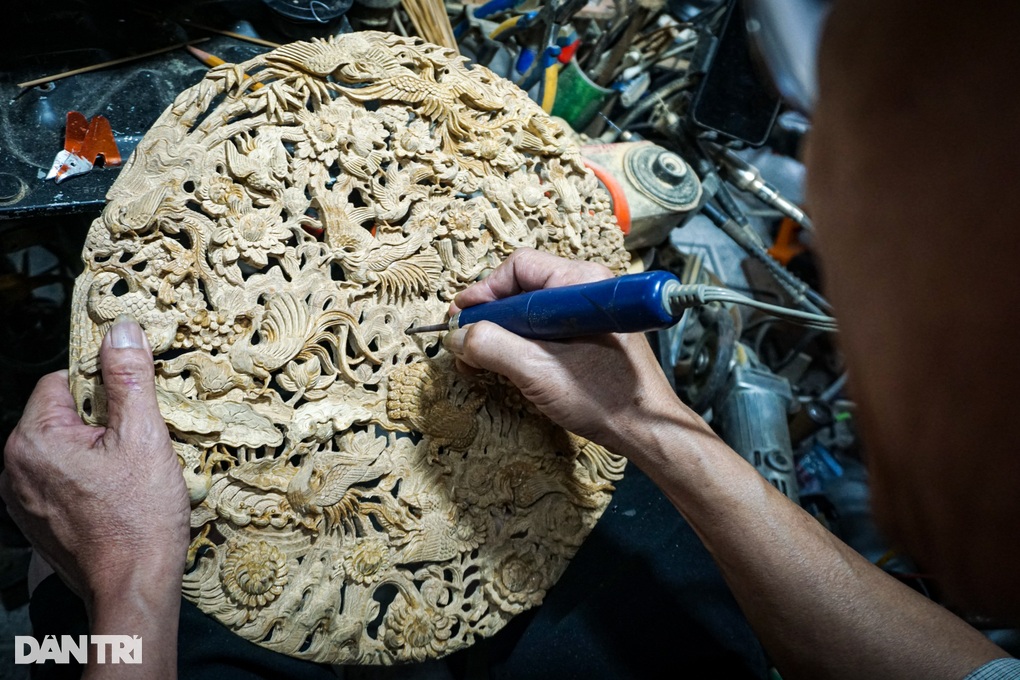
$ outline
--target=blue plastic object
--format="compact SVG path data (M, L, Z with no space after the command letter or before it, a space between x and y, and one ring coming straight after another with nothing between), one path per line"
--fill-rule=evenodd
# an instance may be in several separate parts
M516 62L515 71L519 74L525 74L531 67L535 60L535 53L531 48L523 47Z
M496 14L515 8L523 3L523 0L491 0L476 8L473 14L476 19L484 19Z
M544 75L546 70L554 65L561 50L558 46L551 46L546 48L543 53L541 63L535 63L531 70L519 86L526 92L529 92L534 86L538 85Z
M534 291L463 309L457 317L457 326L462 326L484 320L490 321L525 338L551 340L615 332L642 332L665 328L677 322L680 318L673 316L668 299L669 289L680 285L676 276L664 271L651 271L590 283Z

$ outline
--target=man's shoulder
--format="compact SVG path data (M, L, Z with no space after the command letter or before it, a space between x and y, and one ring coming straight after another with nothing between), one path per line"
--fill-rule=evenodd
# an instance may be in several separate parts
M1004 658L992 661L980 667L968 675L964 680L1020 680L1020 659L1010 658Z

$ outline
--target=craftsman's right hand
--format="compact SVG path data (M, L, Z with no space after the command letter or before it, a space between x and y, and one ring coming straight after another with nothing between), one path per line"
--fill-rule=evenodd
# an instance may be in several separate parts
M69 390L66 370L41 378L4 450L5 471L0 476L0 493L11 516L34 547L90 608L96 600L122 597L132 586L155 589L158 584L170 584L177 599L189 538L189 501L184 479L156 400L152 354L142 329L129 317L121 316L104 339L100 352L103 380L108 400L108 423L104 428L83 424Z
M683 412L698 420L676 397L643 334L610 334L559 341L542 341L526 339L484 320L446 334L443 341L445 347L454 354L461 370L484 369L504 375L539 409L552 420L569 431L619 452L632 429L644 427L659 414ZM527 291L603 280L612 276L610 269L596 263L568 260L531 249L519 249L488 276L458 294L450 310L451 316L461 309Z

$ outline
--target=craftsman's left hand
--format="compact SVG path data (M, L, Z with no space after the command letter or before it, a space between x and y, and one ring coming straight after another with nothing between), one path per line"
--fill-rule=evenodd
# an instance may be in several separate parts
M99 600L122 598L132 585L151 588L156 583L167 583L176 588L177 598L189 536L189 504L186 486L155 396L152 353L141 329L131 318L121 317L102 343L100 357L108 404L108 425L102 428L83 424L69 390L67 371L47 375L39 382L5 448L5 470L0 479L0 492L9 512L34 547L91 609Z

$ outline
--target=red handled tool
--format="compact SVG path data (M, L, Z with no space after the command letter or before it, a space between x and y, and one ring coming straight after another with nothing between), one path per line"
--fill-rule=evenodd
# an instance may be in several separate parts
M70 177L86 173L92 169L98 158L102 157L105 167L120 166L122 160L114 138L109 121L103 116L97 115L89 122L81 112L70 111L67 115L64 149L57 154L45 179L54 179L58 183Z

